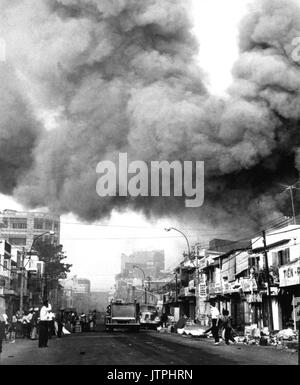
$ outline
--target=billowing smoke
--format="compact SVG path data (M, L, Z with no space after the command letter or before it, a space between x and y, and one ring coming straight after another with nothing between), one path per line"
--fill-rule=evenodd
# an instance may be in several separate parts
M10 67L0 63L0 156L0 191L7 194L11 194L13 190L17 185L20 180L33 165L33 157L32 152L36 144L36 141L39 134L38 124L24 94L20 88L14 72Z
M196 60L198 45L192 33L188 1L184 0L24 0L1 0L0 30L7 43L7 56L23 94L6 101L7 91L1 88L1 104L4 97L4 111L15 118L0 119L0 148L5 147L5 152L0 154L1 177L8 182L0 185L5 194L14 190L15 197L30 207L46 206L61 213L72 212L89 221L108 216L114 208L120 210L128 207L155 216L166 215L183 216L232 228L254 228L259 223L289 212L288 200L278 194L281 190L277 183L294 182L298 177L300 162L298 123L300 116L300 67L293 59L293 38L300 36L300 8L293 0L258 0L240 25L240 57L233 68L234 80L227 98L221 99L209 94L205 86L206 78ZM131 159L150 160L204 160L206 169L206 193L204 206L198 210L185 209L183 200L175 198L99 198L96 192L97 175L95 171L98 162L105 159L116 159L119 152L129 152ZM43 123L45 112L56 115L54 128L45 129ZM11 174L5 166L11 162L16 171ZM31 116L31 107L35 113L35 120ZM24 97L29 107L24 107ZM40 125L37 130L36 119Z

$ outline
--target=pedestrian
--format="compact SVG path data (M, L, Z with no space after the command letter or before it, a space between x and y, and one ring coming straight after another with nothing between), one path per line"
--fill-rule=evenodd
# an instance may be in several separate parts
M219 310L217 308L215 302L212 302L211 305L211 310L210 308L211 314L212 326L207 330L204 333L206 334L211 331L215 340L215 345L219 345L219 328L218 323L220 316Z
M26 338L31 339L31 335L33 327L32 320L34 311L33 308L30 308L26 318L27 322L26 327Z
M164 328L168 327L167 326L168 316L166 312L164 312L161 317L161 326Z
M57 337L60 338L62 337L62 333L64 322L64 311L61 309L57 314L55 319L57 323Z
M27 317L29 313L26 311L25 311L21 319L22 325L22 337L25 338L23 339L28 338L28 324L29 322Z
M10 324L10 328L9 333L10 331L9 337L11 341L11 343L14 343L16 338L17 321L17 319L16 315L12 315Z
M5 320L2 314L0 312L0 356L1 358L2 348L2 342L4 338L5 340Z
M87 321L86 316L84 312L82 312L80 316L80 322L81 328L81 332L87 331Z
M232 321L230 315L229 317L229 312L228 310L224 310L223 313L222 321L222 325L225 331L225 342L228 346L229 345L229 341L231 341L234 343L236 342L233 337Z
M30 336L31 340L35 340L37 339L37 335L38 319L38 309L35 308L33 311L33 314L30 322L31 326L31 332Z
M49 318L49 314L51 311L51 306L48 302L48 300L45 300L42 307L40 311L39 332L39 348L42 348L47 347L48 341Z
M16 316L17 321L16 324L16 338L21 338L22 336L22 322L21 315L19 311L17 311L15 316Z
M93 330L94 332L98 329L96 329L97 325L97 312L95 309L92 314L93 324Z
M94 326L93 315L91 312L89 312L88 317L88 331L92 331Z
M9 325L8 321L8 317L6 313L4 313L3 312L2 317L4 321L5 329L5 338L3 339L7 340L8 332Z
M48 316L48 330L49 336L48 334L48 339L52 339L52 336L56 335L55 334L55 314L50 309ZM50 304L49 306L51 306Z

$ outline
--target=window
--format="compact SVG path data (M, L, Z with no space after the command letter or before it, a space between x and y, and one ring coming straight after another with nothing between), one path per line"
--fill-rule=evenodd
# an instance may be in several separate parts
M46 220L45 223L45 229L48 230L52 230L52 221Z
M277 252L272 252L272 266L278 266L279 262L279 258L278 258L279 256Z
M11 252L11 245L5 241L5 250L9 255Z
M43 219L36 219L38 218L34 219L34 229L43 229L44 222Z
M41 276L42 274L42 264L41 263L37 263L37 272L38 276Z
M27 219L25 218L14 218L12 219L11 220L11 227L14 229L27 229Z
M58 231L59 229L59 222L54 222L54 231Z
M25 246L26 244L26 237L24 238L19 238L15 237L17 238L9 238L9 243L12 245L18 245Z
M281 266L286 264L290 262L290 250L288 247L287 249L279 251L278 254L278 265Z

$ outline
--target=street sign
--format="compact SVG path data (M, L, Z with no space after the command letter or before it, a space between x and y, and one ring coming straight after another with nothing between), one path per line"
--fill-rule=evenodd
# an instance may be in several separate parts
M280 287L284 287L298 285L300 284L300 264L298 260L294 262L284 266L280 267L279 272Z

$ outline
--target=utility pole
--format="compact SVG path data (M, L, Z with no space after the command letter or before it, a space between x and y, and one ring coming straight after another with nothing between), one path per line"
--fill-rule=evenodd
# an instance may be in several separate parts
M20 312L23 313L23 307L24 289L24 267L25 253L25 249L24 247L22 251L21 262L21 272L20 289Z
M151 287L151 281L150 283L151 278L152 277L148 276L148 286L149 298L149 300L150 298L149 303L151 303L151 289L150 291ZM145 294L146 292L146 287L145 289Z
M177 305L178 297L178 292L177 294L178 286L178 277L176 272L175 275L175 302Z
M293 194L293 190L294 186L289 186L288 190L290 191L291 201L292 205L293 219L294 225L296 225L295 209L294 204Z
M266 231L264 230L262 234L263 238L264 249L265 265L265 266L267 278L268 291L267 289L268 305L269 309L268 314L269 328L271 332L273 329L273 322L272 303L271 293L270 278L269 270L268 257L266 239Z
M195 290L196 298L196 319L199 320L198 316L200 315L200 308L199 304L200 300L200 278L199 265L198 252L196 255L196 292Z
M296 187L299 182L298 182L293 185L280 185L286 189L283 192L289 191L291 199L292 208L293 220L293 224L296 225L296 221L295 210L294 201L293 190L298 190L300 189Z

